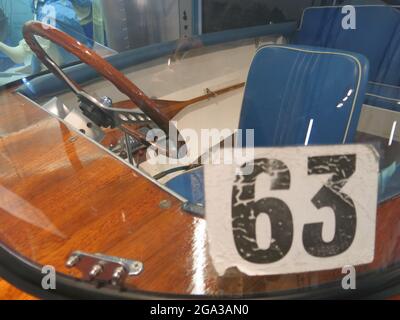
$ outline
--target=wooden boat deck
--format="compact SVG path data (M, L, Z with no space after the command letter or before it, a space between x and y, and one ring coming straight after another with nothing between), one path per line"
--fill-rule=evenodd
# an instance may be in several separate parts
M72 131L52 117L9 89L0 93L0 240L15 251L37 264L54 266L58 272L78 277L79 273L65 267L66 260L70 253L76 250L92 253L98 252L110 255L139 260L144 263L144 272L139 276L128 280L127 287L156 292L186 294L241 294L301 288L343 278L340 270L268 277L249 277L233 270L222 277L217 276L207 251L206 222L181 211L181 202L89 141ZM400 228L400 198L387 203L379 208L378 216L376 258L373 264L359 267L359 271L372 271L398 262L400 257L400 239L397 235ZM2 282L0 286L0 298L30 298Z

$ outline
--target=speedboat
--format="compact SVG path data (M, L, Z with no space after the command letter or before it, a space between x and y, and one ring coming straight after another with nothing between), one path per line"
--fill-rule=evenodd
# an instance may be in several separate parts
M47 71L22 78L0 91L0 275L19 289L41 298L113 298L132 299L169 298L318 298L391 297L399 293L400 229L400 104L400 8L384 4L374 5L311 7L305 9L300 20L216 32L154 44L103 57L69 34L42 22L32 21L25 24L23 30L25 41ZM62 68L43 48L38 36L53 43L78 59L79 63ZM348 270L356 274L357 289L342 285ZM240 159L228 164L220 159L223 153L231 154L240 149ZM57 287L43 285L43 277L54 270ZM352 9L357 16L355 29L352 24ZM246 174L243 168L250 163L253 170Z

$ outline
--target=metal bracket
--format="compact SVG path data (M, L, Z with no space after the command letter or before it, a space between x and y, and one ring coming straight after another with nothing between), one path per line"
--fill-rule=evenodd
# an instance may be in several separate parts
M125 281L128 276L137 276L142 272L144 267L142 262L115 257L110 256L97 253L95 254L89 254L79 251L74 251L69 257L66 263L67 268L76 268L82 272L83 280L90 281L95 281L101 283L109 283L115 286L120 285Z

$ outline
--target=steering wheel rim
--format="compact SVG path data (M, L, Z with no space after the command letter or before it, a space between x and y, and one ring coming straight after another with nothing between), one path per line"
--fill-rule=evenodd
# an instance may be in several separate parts
M82 62L91 67L102 76L113 84L120 92L124 94L142 111L168 135L169 127L170 126L169 119L160 109L156 102L151 99L133 83L121 72L115 68L107 61L68 34L50 25L35 21L30 21L25 24L23 28L23 35L26 42L37 57L52 73L65 82L78 98L85 99L101 109L108 109L103 104L83 90L79 85L69 78L40 45L35 36L39 36L59 46L76 57Z

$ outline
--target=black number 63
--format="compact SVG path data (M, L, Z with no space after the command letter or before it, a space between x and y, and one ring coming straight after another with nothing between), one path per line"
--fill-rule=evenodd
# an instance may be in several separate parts
M255 201L255 188L257 177L262 173L270 175L272 181L270 190L289 190L291 186L291 176L289 168L280 160L263 159L255 159L252 163L247 163L243 167L253 166L254 170L250 175L241 173L236 176L232 194L232 224L234 239L237 251L243 259L252 263L265 264L276 262L284 258L291 249L293 241L293 217L290 209L286 203L280 199L271 197ZM335 234L333 240L329 242L325 242L322 237L323 223L305 224L303 230L303 245L307 253L316 257L330 257L338 255L344 252L350 247L354 240L356 232L357 218L355 206L352 199L341 191L356 170L356 155L346 155L312 157L308 159L308 175L332 174L332 176L311 200L317 209L328 207L334 211L335 217ZM257 217L261 214L268 214L271 225L271 236L274 240L266 251L258 247L256 236L256 225Z

